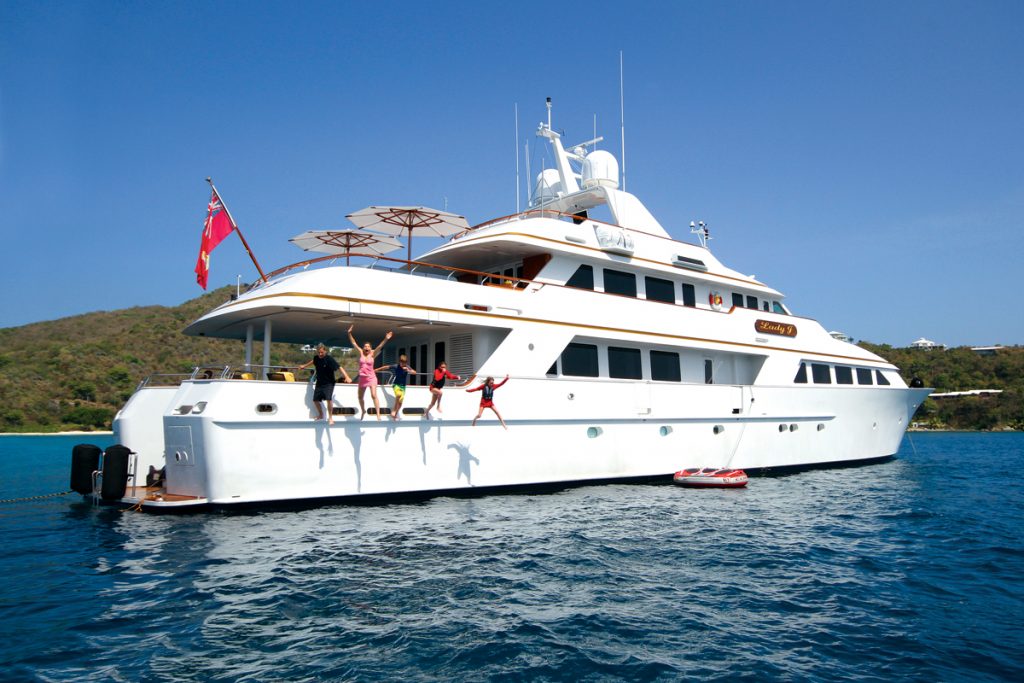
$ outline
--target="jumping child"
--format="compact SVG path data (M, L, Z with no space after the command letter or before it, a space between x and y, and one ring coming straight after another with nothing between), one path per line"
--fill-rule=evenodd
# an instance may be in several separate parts
M397 363L383 366L377 369L378 371L391 370L393 373L393 388L396 400L391 418L396 421L401 419L400 414L401 407L404 401L409 374L418 374L416 370L412 368L408 365L407 356L401 353Z
M443 412L441 406L442 391L446 380L461 380L461 377L448 372L446 363L442 361L438 365L433 374L433 380L430 385L431 401L424 414L425 417L429 417L430 410L436 405L439 413Z
M367 387L371 388L371 395L376 411L377 420L381 421L379 403L377 392L377 380L374 368L374 357L393 336L393 331L388 331L382 341L373 349L369 342L365 342L360 349L360 355L358 363L358 399L362 413L360 419L365 416L364 395ZM360 348L353 336L354 323L348 330L348 336L354 348Z
M494 391L504 385L508 380L510 376L506 375L505 379L496 385L493 377L487 377L484 383L474 388L465 390L468 392L482 391L481 401L478 413L472 422L472 426L475 426L476 422L482 415L485 408L491 409L497 417L502 426L507 430L507 426L504 422L501 415L495 407L493 401Z

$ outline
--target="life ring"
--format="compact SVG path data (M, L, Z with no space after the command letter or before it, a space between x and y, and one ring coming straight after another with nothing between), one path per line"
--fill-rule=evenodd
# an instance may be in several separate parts
M709 303L712 309L718 311L722 310L723 304L723 299L720 293L716 291L711 291L709 294Z

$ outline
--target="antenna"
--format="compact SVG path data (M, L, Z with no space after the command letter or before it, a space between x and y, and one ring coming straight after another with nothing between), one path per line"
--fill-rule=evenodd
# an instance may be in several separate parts
M528 209L532 204L532 178L530 166L529 145L529 141L527 140L524 146L524 155L526 166L526 173L528 181L527 183L528 187Z
M712 239L707 224L703 221L696 222L692 221L690 223L690 232L697 235L702 247L707 248L707 242Z
M624 119L624 84L623 53L620 49L620 130L621 144L622 174L622 189L626 192L626 166L625 143L625 136L624 132L625 128Z
M546 97L547 119L547 128L550 130L552 126L552 101L551 97Z
M518 126L518 104L515 102L515 144L516 174L516 214L520 213L520 183L519 160L518 149L519 145Z

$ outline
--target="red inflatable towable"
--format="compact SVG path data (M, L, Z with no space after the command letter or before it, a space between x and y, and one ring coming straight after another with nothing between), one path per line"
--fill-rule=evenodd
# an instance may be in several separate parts
M683 486L705 488L735 488L747 486L748 477L744 471L739 469L715 468L693 468L681 470L673 475L674 482Z

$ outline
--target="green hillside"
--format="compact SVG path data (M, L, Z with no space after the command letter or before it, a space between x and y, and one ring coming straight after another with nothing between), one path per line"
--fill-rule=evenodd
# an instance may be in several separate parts
M242 342L186 336L180 332L186 325L231 296L231 286L210 292L176 307L150 306L92 313L19 327L0 329L0 432L13 432L109 429L114 414L132 393L140 380L153 373L189 373L195 365L239 364L245 355ZM935 428L970 429L1024 428L1024 347L1008 347L985 357L965 348L926 351L860 342L862 346L897 364L908 383L915 376L940 392L976 389L1003 389L1001 396L927 400L914 420ZM309 359L295 344L272 344L271 364L294 366ZM353 375L353 360L340 358Z
M914 377L920 377L926 386L933 387L938 393L985 389L999 389L1004 393L994 396L975 396L959 398L928 399L913 420L928 428L969 430L1024 429L1024 346L1004 347L991 355L981 355L966 347L926 350L879 345L861 341L860 346L876 353L899 367L904 378L908 383Z
M189 373L195 365L239 364L244 358L244 345L238 341L186 336L180 331L189 323L229 298L234 288L225 286L176 307L152 306L91 313L18 327L0 329L0 432L44 432L81 429L109 429L113 417L144 377L154 373ZM295 344L271 344L271 365L295 365L309 359Z

